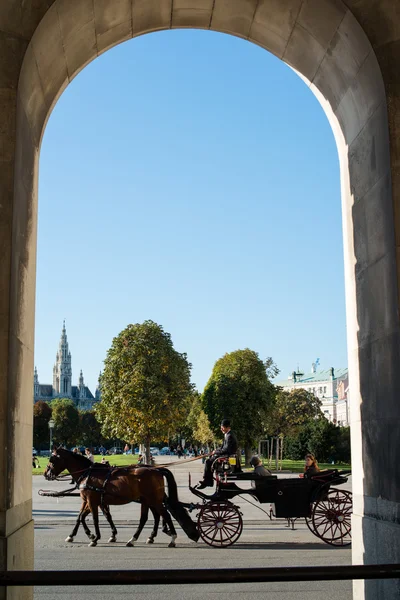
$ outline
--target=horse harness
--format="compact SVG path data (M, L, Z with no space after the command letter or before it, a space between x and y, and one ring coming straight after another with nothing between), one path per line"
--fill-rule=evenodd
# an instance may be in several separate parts
M115 473L119 471L123 471L127 472L128 469L121 467L109 467L106 473L106 476L101 487L96 486L90 483L90 479L95 476L94 470L96 472L96 476L100 473L105 473L105 468L99 468L98 464L93 463L76 481L76 488L82 491L86 490L95 492L100 493L101 497L100 504L101 508L104 504L104 495L106 492L106 486L110 479Z

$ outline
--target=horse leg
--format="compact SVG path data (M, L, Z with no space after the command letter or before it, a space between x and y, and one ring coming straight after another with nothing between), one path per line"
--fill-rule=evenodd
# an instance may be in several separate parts
M116 542L117 530L111 516L110 510L108 505L104 505L102 506L101 507L102 511L108 522L110 526L112 532L110 537L108 541L110 543L114 543Z
M86 518L89 513L90 513L90 510L91 509L87 508L82 516L82 525L87 536L90 540L94 540L96 536L90 532L90 530L88 526L87 527Z
M127 547L132 547L134 546L134 542L136 542L143 528L147 521L148 515L148 505L143 503L141 505L141 514L138 527L134 535L133 536L126 544Z
M160 514L151 507L150 508L151 510L153 515L154 521L153 529L149 537L146 542L148 544L153 544L154 542L154 538L157 536L160 519Z
M82 520L82 522L83 526L87 528L86 524L84 524L84 517L86 516L87 512L89 512L87 508L86 501L83 501L80 512L79 513L74 527L70 535L66 538L65 542L73 542L73 540L76 535L79 528L79 526Z
M168 527L170 531L171 539L170 543L169 543L168 547L176 547L176 542L177 534L170 515L168 511L164 506L161 513L165 523Z
M90 542L89 547L93 547L97 545L98 539L99 541L101 537L99 525L98 503L94 502L93 503L89 501L89 508L93 518L93 522L95 530L95 535L96 537Z

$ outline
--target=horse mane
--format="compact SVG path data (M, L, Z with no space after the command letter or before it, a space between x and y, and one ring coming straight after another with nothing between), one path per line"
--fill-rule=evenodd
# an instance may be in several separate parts
M91 460L85 456L81 454L75 453L64 448L60 447L56 449L56 452L62 456L63 454L74 458L81 462L83 466L89 466L93 464Z

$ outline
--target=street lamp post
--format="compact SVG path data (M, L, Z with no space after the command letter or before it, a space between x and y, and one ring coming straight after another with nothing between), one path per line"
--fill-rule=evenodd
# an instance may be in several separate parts
M52 438L53 430L55 423L53 419L50 419L48 423L50 434L50 456L52 452Z

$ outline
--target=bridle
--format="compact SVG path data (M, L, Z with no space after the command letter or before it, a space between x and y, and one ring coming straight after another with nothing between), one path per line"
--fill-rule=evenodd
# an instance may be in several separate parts
M49 462L46 468L45 474L45 478L50 481L63 481L70 476L74 479L76 479L76 475L82 474L78 479L78 481L83 478L84 474L89 470L90 470L90 466L73 472L73 473L62 475L63 468L57 476L54 472L55 466L53 462L49 461ZM57 454L52 455L60 460L61 456Z

